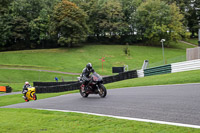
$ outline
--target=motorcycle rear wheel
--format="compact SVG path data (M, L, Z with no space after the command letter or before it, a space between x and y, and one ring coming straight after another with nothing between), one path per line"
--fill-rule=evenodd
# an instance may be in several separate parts
M88 97L89 94L82 91L81 87L80 89L80 92L81 96L85 98Z
M100 92L99 90L99 96L103 98L107 95L107 91L103 84L100 84L99 87Z

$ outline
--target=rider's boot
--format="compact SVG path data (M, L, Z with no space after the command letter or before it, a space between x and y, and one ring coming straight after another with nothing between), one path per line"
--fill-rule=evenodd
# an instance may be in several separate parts
M27 99L26 94L24 94L23 98L26 99Z

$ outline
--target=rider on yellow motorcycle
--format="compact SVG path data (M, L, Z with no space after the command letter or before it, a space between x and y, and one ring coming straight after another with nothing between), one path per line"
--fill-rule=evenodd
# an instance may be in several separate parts
M28 88L32 87L31 86L28 81L26 81L24 86L23 87L22 93L24 94L23 98L26 99L26 93L28 92Z

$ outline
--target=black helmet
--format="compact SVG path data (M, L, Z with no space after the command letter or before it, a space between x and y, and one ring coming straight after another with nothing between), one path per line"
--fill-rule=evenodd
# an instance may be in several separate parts
M91 70L92 68L92 64L90 63L89 62L86 66L87 70Z

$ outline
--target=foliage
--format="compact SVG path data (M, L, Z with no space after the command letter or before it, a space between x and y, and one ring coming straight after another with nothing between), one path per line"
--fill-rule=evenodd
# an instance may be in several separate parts
M134 14L132 14L133 22L133 24L135 19L136 23L136 24L138 28L137 32L139 32L137 34L141 35L141 37L149 43L152 44L160 44L160 40L164 37L167 41L174 40L179 40L184 31L185 31L181 21L183 18L175 4L169 5L168 6L165 2L158 0L147 0L146 2L142 3Z
M55 3L60 0L19 0L15 1L7 0L6 2L3 0L3 1L0 5L1 6L5 8L1 8L0 21L0 47L3 46L7 49L15 49L36 48L31 45L33 44L36 45L37 43L39 48L43 46L44 42L45 41L50 40L49 29L49 27L50 15L55 4Z
M50 17L48 13L47 14L47 10L43 9L42 9L39 16L37 16L39 17L33 20L29 23L29 27L31 28L30 40L34 41L35 43L35 44L39 45L44 43L44 41L50 39L49 27L50 21ZM32 46L34 48L38 46ZM41 47L44 48L44 46Z
M21 16L19 17L13 17L12 21L11 22L11 34L12 32L11 37L10 39L17 44L20 44L22 41L22 44L25 39L26 41L27 35L28 34L26 34L28 30L28 23L26 19Z
M130 51L129 44L127 43L124 49L124 53L128 56L130 56Z
M169 40L173 40L176 41L182 39L182 37L186 36L185 33L186 29L183 25L182 20L183 20L183 16L184 15L180 14L178 7L174 4L171 4L170 6L170 10L169 14L171 18L169 25L168 23L169 31Z
M191 4L190 2L188 13L187 11L188 15L186 16L187 22L188 20L188 25L189 29L192 34L191 37L193 38L195 37L195 33L198 34L198 29L200 29L200 23L199 25L200 21L200 1L198 0L193 0L192 2L191 0Z
M8 8L10 4L13 1L11 0L0 0L0 49L3 45L4 47L9 41L9 37L11 34L11 26L9 25L11 17L10 17Z
M122 34L124 29L126 29L127 25L126 23L123 23L123 19L124 15L122 11L122 8L120 3L116 1L107 1L102 8L100 14L101 18L100 18L101 20L99 24L99 28L102 29L102 34L110 38L110 37L115 36L117 39ZM116 4L113 4L114 3Z
M200 1L198 0L163 0L165 1L169 4L176 3L176 4L179 8L181 12L184 16L184 22L183 22L185 26L187 26L191 33L192 33L191 36L192 38L195 37L195 33L198 34L199 23L198 23L200 19L200 9L199 11L200 7Z
M199 0L122 0L44 0L0 0L0 49L3 50L24 49L31 48L44 48L66 46L70 47L82 45L86 42L114 43L123 44L130 43L128 44L140 43L142 44L147 43L153 45L159 44L160 38L164 38L168 41L173 40L177 40L188 37L184 35L188 28L191 33L191 37L195 37L198 33L200 14L200 5ZM23 28L19 31L15 31L20 28Z
M86 24L87 15L78 7L73 3L70 2L66 0L62 0L62 2L58 3L55 7L53 14L52 22L54 34L56 36L58 36L58 44L60 44L62 46L66 46L70 47L75 45L85 40L87 36L88 28Z
M11 37L11 32L10 19L11 19L9 15L4 15L0 16L0 49L3 45L4 47L7 43L8 45L9 39L10 35Z

